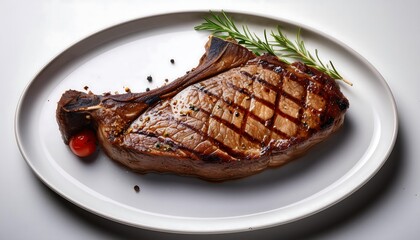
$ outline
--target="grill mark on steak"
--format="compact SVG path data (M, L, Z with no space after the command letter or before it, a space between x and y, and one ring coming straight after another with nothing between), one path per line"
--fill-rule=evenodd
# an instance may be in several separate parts
M278 105L280 102L280 97L278 99L278 101L276 107L276 114L288 119L288 120L292 122L298 126L302 128L303 127L302 123L299 118L295 118L295 117L289 115L289 114L282 112L279 108L278 110ZM284 92L277 94L277 96L280 96L284 96L290 100L292 100L288 97L291 96ZM302 105L299 105L301 110L303 108Z
M322 110L317 109L311 106L306 104L308 93L313 93L320 96L330 96L324 89L317 86L316 83L321 83L323 78L317 77L311 77L314 76L313 70L306 72L302 72L301 74L306 76L298 81L296 81L298 77L291 71L284 71L283 67L276 66L264 60L260 60L253 64L261 66L265 69L271 70L273 72L278 74L281 78L280 83L279 81L280 86L273 85L257 75L253 75L245 71L239 72L250 79L263 85L276 92L276 102L274 105L266 100L254 96L259 102L271 108L275 108L275 113L270 121L274 121L275 117L279 115L287 119L297 125L300 129L312 132L316 130L322 129L332 124L334 119L324 119L329 106L327 103ZM281 95L299 105L300 108L298 117L296 118L284 113L280 110L278 108L279 99L277 98ZM288 78L304 88L303 95L300 100L283 90L282 86L285 78ZM325 121L325 124L322 125L315 128L308 126L302 119L305 109L320 117L321 121ZM281 134L285 137L288 135L270 126L268 130ZM338 103L341 110L346 109L348 106L347 102L343 104ZM303 66L299 65L299 70L302 70ZM329 98L324 101L334 101ZM311 78L312 79L307 78L306 75ZM256 120L260 120L257 116ZM263 123L265 122L259 121Z
M134 133L137 134L142 135L156 139L157 142L155 143L165 144L169 145L172 148L169 150L174 151L178 149L186 151L194 155L190 157L195 157L197 158L203 155L201 154L203 153L198 152L193 149L187 147L178 142L176 142L169 138L168 137L164 138L161 136L155 134L148 131L139 131ZM162 150L160 148L160 147L156 149ZM174 120L173 117L172 120Z
M245 71L241 71L241 74L247 74L249 78L253 80L253 83L257 82L260 84L265 84L270 86L270 89L275 90L277 100L275 100L275 104L249 93L247 89L239 87L231 82L226 82L227 85L235 90L255 99L255 100L272 109L274 109L274 113L270 120L264 120L257 116L247 109L235 103L230 99L224 99L208 90L203 87L197 87L197 89L205 94L213 97L224 102L225 104L230 106L235 109L240 110L244 116L240 130L230 122L213 115L209 112L205 111L209 116L222 123L229 128L254 143L261 143L261 140L254 137L245 131L245 129L248 118L251 118L257 121L266 127L271 133L269 134L275 133L283 138L288 138L289 135L274 127L274 120L279 115L287 119L296 124L299 129L312 132L314 130L301 121L301 116L296 118L284 113L278 109L278 104L280 100L280 95L284 96L296 103L300 106L300 115L302 115L303 111L309 107L305 105L306 94L300 101L281 89L283 82L281 81L279 86L275 86L260 78L257 81L257 76L252 75ZM269 142L268 138L264 139L264 145ZM309 109L315 112L320 112L315 109ZM281 74L282 80L285 77Z
M288 76L285 76L283 70L279 72L272 70L273 72L278 73L281 77L280 86L275 86L263 79L256 75L253 75L245 71L241 71L241 75L242 74L255 82L259 82L259 83L264 85L270 89L276 92L276 100L276 104L273 104L263 99L255 97L261 103L273 109L275 109L275 113L272 118L273 124L269 128L270 131L273 131L280 135L284 137L288 137L288 135L279 130L274 127L274 120L278 114L279 115L291 121L295 124L301 129L310 129L306 124L302 122L302 117L304 110L308 108L313 109L305 104L305 103L309 80L307 79L303 81L296 82L304 87L306 90L303 95L301 100L296 98L283 90L282 86L286 77L292 80L296 78L292 72L286 72ZM277 99L281 94L288 99L299 105L300 108L298 117L296 118L284 113L278 109L278 104L281 99ZM258 64L260 64L267 69L275 69L274 67L272 68L268 67L269 65L262 61L259 61ZM260 120L260 124L261 123L265 125L265 121L261 121L255 114L256 120ZM314 110L318 112L315 108Z
M250 94L247 89L239 87L228 81L227 85L238 91L243 93L249 97L254 99L260 103L274 110L272 117L268 120L264 120L259 117L255 114L254 114L248 109L246 109L241 106L235 104L235 107L241 110L244 114L244 120L238 133L250 136L254 139L259 143L261 143L261 141L254 138L245 131L246 124L246 120L249 116L263 125L271 131L273 131L284 138L288 138L288 135L273 127L275 119L277 115L281 115L296 123L296 124L300 124L297 119L290 116L280 111L277 106L279 99L280 92L279 94L279 89L273 89L276 93L275 102L274 104L269 102L264 99L258 97L253 94ZM252 79L254 83L256 78L249 78ZM241 71L241 75L245 73L245 71ZM265 80L261 80L268 84Z
M257 121L266 127L270 132L270 138L274 132L283 138L289 137L289 135L274 127L274 120L279 115L294 123L301 130L309 131L311 132L315 130L302 121L304 111L308 109L316 114L323 113L305 104L307 93L309 90L311 80L307 79L297 82L305 88L304 94L300 100L285 92L282 88L285 76L283 75L284 71L272 71L278 74L281 78L278 86L273 85L257 75L253 75L246 71L240 71L241 74L252 80L253 84L257 83L265 86L272 90L276 93L276 99L274 104L253 94L249 93L248 89L237 86L230 81L225 84L239 92L242 93L264 105L274 110L273 116L268 120L264 120L257 116L247 109L235 103L230 99L224 99L208 90L202 86L195 88L207 95L214 97L218 100L222 100L225 104L241 111L244 116L240 129L230 122L216 116L214 116L209 112L202 109L208 115L237 133L243 136L248 140L255 143L261 143L261 140L256 138L245 131L246 124L249 117ZM281 95L294 102L300 106L299 113L297 118L291 116L281 111L278 107L280 96ZM288 78L292 79L292 80L297 78L292 72L286 72ZM268 138L263 140L264 145L268 144ZM263 64L266 69L270 69L267 64Z
M181 125L191 130L201 136L204 141L206 140L210 142L221 150L236 158L244 158L248 157L245 154L235 151L231 148L227 146L223 143L214 138L209 136L207 133L200 130L180 120L173 117L168 117L164 119L161 119L168 122L172 121L176 123L176 124ZM197 157L205 157L204 160L213 162L216 161L220 161L224 159L217 159L214 157L205 156L201 153L178 142L174 141L168 137L163 137L149 131L137 131L132 134L137 134L155 138L158 142L157 143L170 145L172 151L173 150L180 149L189 152ZM157 149L161 150L161 147L157 148Z
M256 75L253 75L245 71L241 71L241 75L242 74L250 79L254 81L256 81L263 85L264 85L275 92L276 92L276 98L280 95L282 95L292 101L299 105L301 109L306 107L305 104L305 100L306 96L305 96L300 100L289 94L282 89L282 87L285 77L283 74L279 74L281 78L279 85L280 83L281 87L275 86ZM299 118L295 118L283 113L277 108L278 102L275 103L277 104L273 104L263 99L256 97L255 97L259 102L267 106L267 107L274 108L278 113L292 121L297 124L300 124L300 120ZM289 72L289 74L293 74L291 73Z
M231 82L227 82L227 85L237 91L243 93L249 97L254 99L266 106L270 108L272 108L274 107L273 103L271 103L268 101L264 99L259 97L254 94L249 93L247 89L239 87L235 85ZM276 92L277 91L279 91L275 89L271 89ZM254 115L254 116L258 118L258 116ZM277 93L276 94L277 96Z
M256 143L260 143L260 140L257 139L253 136L249 134L244 130L246 123L246 117L251 117L258 121L262 123L264 123L264 121L254 114L250 113L251 112L247 109L235 103L229 99L224 99L208 90L204 88L195 88L198 90L208 96L210 96L218 100L222 101L229 106L230 106L235 109L240 111L244 115L242 125L241 123L241 128L236 127L233 123L214 115L212 113L217 105L215 104L213 105L211 110L210 112L204 109L199 110L205 113L210 117L208 119L212 118L230 128L230 129L244 137L251 142Z
M284 79L284 75L279 73L280 72L272 71L276 73L281 77L281 81L279 82L280 86L275 86L269 83L263 79L255 75L253 75L245 71L241 71L241 75L242 74L255 82L256 81L267 86L268 87L276 93L276 97L275 104L273 104L263 99L253 96L256 100L270 108L275 109L275 112L273 120L274 120L276 114L281 115L281 116L286 118L298 125L302 125L302 124L299 118L295 118L285 113L284 113L278 109L278 106L280 99L276 99L281 95L282 95L300 106L300 108L303 108L304 104L304 100L300 100L296 98L284 91L283 91L282 87ZM265 125L265 121L262 120L261 123ZM269 129L272 130L277 131L277 129L273 128ZM287 137L283 132L279 132L282 134ZM256 117L259 119L258 117L254 115Z
M275 109L274 113L269 122L269 124L267 127L271 130L270 134L270 138L265 141L265 146L268 146L270 141L273 137L273 133L275 132L278 134L277 132L281 132L274 127L275 120L278 115L287 116L288 120L293 119L292 122L295 122L295 118L292 117L287 114L284 114L280 111L278 106L280 101L281 92L276 91L276 95L274 105L274 109ZM280 80L278 84L279 84L278 89L282 89L283 81L284 83L284 78L283 74L277 74L280 76ZM277 73L279 72L273 71Z
M166 121L169 123L171 122L175 125L180 125L192 131L201 137L203 141L209 141L213 146L217 146L218 149L228 154L234 158L239 159L245 159L249 157L244 153L236 151L222 142L213 137L209 136L208 131L203 131L189 124L182 119L178 119L173 116L168 116L170 117L161 118L161 121ZM205 156L201 153L180 143L171 140L170 142L174 147L187 151L195 155L195 156L204 157L206 161L216 162L224 159L217 159L216 156L211 157ZM136 134L140 134L156 138L160 143L164 143L168 144L169 137L163 137L149 131L139 131L132 132ZM234 125L223 119L217 117L213 115L204 109L200 109L200 111L208 115L210 117L206 119L212 118L232 129L236 132L238 129ZM244 136L248 140L259 144L259 140L255 139L250 135L245 134L241 136Z
M223 123L237 133L245 137L250 141L256 143L261 143L261 140L257 139L245 131L246 124L248 118L252 118L260 123L265 126L267 121L262 119L247 109L235 103L229 99L225 99L213 93L206 89L202 88L196 88L205 94L216 98L222 101L229 106L231 106L235 109L240 110L244 116L242 121L241 128L238 128L231 123L225 120L213 115L209 112L208 112L203 109L200 110L207 113L211 117L220 122ZM274 107L273 104L252 94L249 94L248 96L255 99L260 102L269 107ZM275 128L268 129L274 131L279 135L285 138L289 136L288 135ZM277 112L284 115L288 118L294 119L292 121L296 122L299 121L290 116L279 111ZM227 83L232 87L236 85ZM235 89L241 89L237 85ZM213 108L216 106L214 104Z
M275 86L263 79L256 75L253 75L245 71L241 71L242 74L250 79L254 81L256 81L269 88L277 93L283 94L283 95L299 105L303 105L304 102L303 101L296 98L286 92L280 87ZM284 75L282 74L278 74L283 77L282 80L284 80ZM262 101L266 101L264 100L262 99Z
M185 127L193 131L201 136L202 136L203 140L207 140L224 152L228 153L231 156L237 158L247 158L246 154L239 152L238 152L226 145L222 142L208 135L208 133L194 127L178 119L173 119L176 123ZM188 151L194 152L194 150L185 147L185 149L190 150Z
M200 110L202 111L209 116L209 119L212 118L222 124L229 128L238 134L239 134L245 138L249 141L255 143L260 143L260 141L249 134L245 132L242 132L241 128L236 127L233 123L219 117L211 114L211 113L203 109ZM208 136L209 135L206 135L210 138L212 138Z

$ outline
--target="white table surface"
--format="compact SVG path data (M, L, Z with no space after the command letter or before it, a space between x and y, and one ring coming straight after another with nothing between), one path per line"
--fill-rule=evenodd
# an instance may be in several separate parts
M198 236L152 232L118 224L85 211L62 198L43 184L30 169L19 152L14 133L14 114L20 96L25 87L43 66L67 47L92 33L114 24L152 14L170 11L201 9L236 9L276 15L313 27L340 40L354 49L374 65L385 78L394 95L399 113L399 133L395 147L387 162L373 179L348 198L328 209L300 221L268 229L235 234L203 236L209 239L403 239L420 239L420 143L420 106L420 82L417 71L420 67L420 3L414 0L390 1L371 1L295 0L276 1L272 0L246 1L175 1L113 1L109 0L65 1L46 0L40 1L23 1L1 0L0 5L0 78L4 98L1 102L0 148L3 154L0 160L0 239L192 239Z

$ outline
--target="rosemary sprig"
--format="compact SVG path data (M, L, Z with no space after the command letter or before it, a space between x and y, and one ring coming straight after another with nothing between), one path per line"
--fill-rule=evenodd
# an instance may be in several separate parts
M213 35L224 39L231 38L235 39L240 44L251 50L259 56L262 52L267 52L278 57L284 62L289 63L289 59L299 60L307 65L315 68L327 74L333 78L339 80L341 80L350 85L352 85L352 83L346 80L340 75L331 61L327 64L323 63L320 58L317 49L315 49L315 56L308 51L301 37L301 29L298 29L295 42L291 41L281 30L280 26L277 27L277 32L272 31L271 36L275 41L269 41L268 39L266 30L264 30L264 38L262 39L249 30L248 26L244 25L242 27L242 33L238 28L232 18L231 18L223 10L220 15L210 12L212 18L205 18L206 21L195 27L195 30L204 30L211 31Z
M326 73L330 76L335 79L341 80L350 85L352 85L352 83L345 79L339 74L331 60L328 64L324 64L321 60L317 49L315 49L315 56L308 51L306 47L304 42L301 37L301 29L299 28L297 32L295 42L292 42L281 30L279 25L277 28L277 33L272 32L271 35L276 41L272 45L279 47L278 51L282 53L282 58L290 58L297 59L301 61L307 65Z

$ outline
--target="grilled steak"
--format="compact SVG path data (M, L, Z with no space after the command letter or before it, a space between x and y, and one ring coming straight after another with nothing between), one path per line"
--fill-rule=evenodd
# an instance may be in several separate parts
M207 180L218 181L245 177L259 172L269 167L280 166L301 155L314 145L327 137L342 125L345 112L349 106L348 100L344 97L334 79L321 72L298 62L289 65L270 55L257 56L245 48L235 43L214 37L210 37L206 50L197 67L182 77L163 87L142 93L111 94L97 95L71 90L66 91L58 103L56 116L65 144L72 135L86 127L94 129L104 152L112 159L137 172L165 172L196 176Z

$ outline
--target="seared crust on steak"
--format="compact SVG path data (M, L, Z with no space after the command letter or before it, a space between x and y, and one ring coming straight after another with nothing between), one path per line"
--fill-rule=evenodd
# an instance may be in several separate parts
M144 93L131 93L116 95L94 95L71 90L64 93L57 106L57 119L64 141L68 143L69 138L82 128L89 127L96 130L102 148L109 157L135 171L142 172L167 172L195 176L208 180L217 181L239 178L257 173L268 167L280 166L305 153L310 147L326 138L341 126L349 103L342 93L334 79L319 71L300 63L286 64L273 55L255 56L252 52L233 42L211 37L206 46L206 51L196 68L182 77L163 87Z

